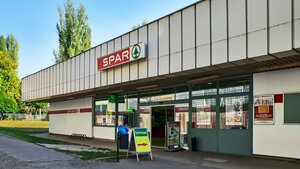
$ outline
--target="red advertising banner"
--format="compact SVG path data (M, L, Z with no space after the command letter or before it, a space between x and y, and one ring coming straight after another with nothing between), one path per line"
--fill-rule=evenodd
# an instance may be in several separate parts
M189 112L189 107L175 107L175 112Z
M130 55L129 57L130 51L130 47L123 49L119 51L102 57L98 58L98 70L103 70L107 68L119 65L126 62L130 61Z
M268 96L255 96L254 99L254 124L274 124L274 96L272 95Z
M125 48L113 53L101 57L97 59L98 70L100 71L103 70L120 65L128 62L140 59L145 58L145 46L143 42L140 43L126 48Z

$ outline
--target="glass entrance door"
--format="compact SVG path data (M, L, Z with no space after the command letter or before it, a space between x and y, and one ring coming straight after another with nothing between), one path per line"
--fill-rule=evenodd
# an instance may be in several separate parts
M174 106L161 106L157 107L152 107L151 116L151 128L152 134L151 132L152 140L152 144L153 146L164 147L166 146L166 126L167 122L173 122L174 120Z
M236 80L222 81L214 83L209 83L193 87L192 96L192 125L189 133L191 137L196 137L197 141L196 146L198 151L203 151L218 152L230 154L247 155L252 155L252 146L251 142L252 136L252 118L251 87L249 79L238 79Z

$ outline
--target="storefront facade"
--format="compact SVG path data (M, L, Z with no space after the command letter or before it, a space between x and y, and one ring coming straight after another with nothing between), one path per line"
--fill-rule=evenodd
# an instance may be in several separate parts
M203 151L242 155L266 155L293 158L300 158L300 153L295 149L300 148L296 140L300 139L299 129L300 119L296 111L296 103L299 98L300 88L297 81L300 77L300 31L300 2L293 0L282 1L256 0L206 0L194 4L88 50L64 62L49 67L22 79L22 101L50 101L50 116L49 133L68 135L75 133L82 134L91 137L111 140L115 140L115 121L114 110L115 104L109 99L112 94L119 96L121 100L118 105L120 115L118 120L119 124L124 124L131 128L136 127L148 128L151 133L152 146L163 147L167 146L165 127L168 122L176 121L180 122L180 140L181 146L187 149L191 149L191 139L196 137L196 146L198 151ZM283 148L275 148L279 145Z

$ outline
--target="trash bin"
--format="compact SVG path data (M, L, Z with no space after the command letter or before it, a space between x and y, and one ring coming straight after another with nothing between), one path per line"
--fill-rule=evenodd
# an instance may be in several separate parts
M196 153L197 149L196 145L197 147L196 142L196 137L192 137L191 140L191 148L194 153L195 151Z
M128 139L129 141L128 136L128 130L125 126L121 125L118 127L118 129L119 143L120 149L128 149L128 141L129 143Z

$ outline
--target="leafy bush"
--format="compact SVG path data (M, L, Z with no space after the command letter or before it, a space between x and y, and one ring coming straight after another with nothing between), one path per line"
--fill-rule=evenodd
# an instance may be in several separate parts
M16 113L18 111L18 107L16 101L14 99L10 98L7 96L2 92L0 92L0 112L5 113Z

